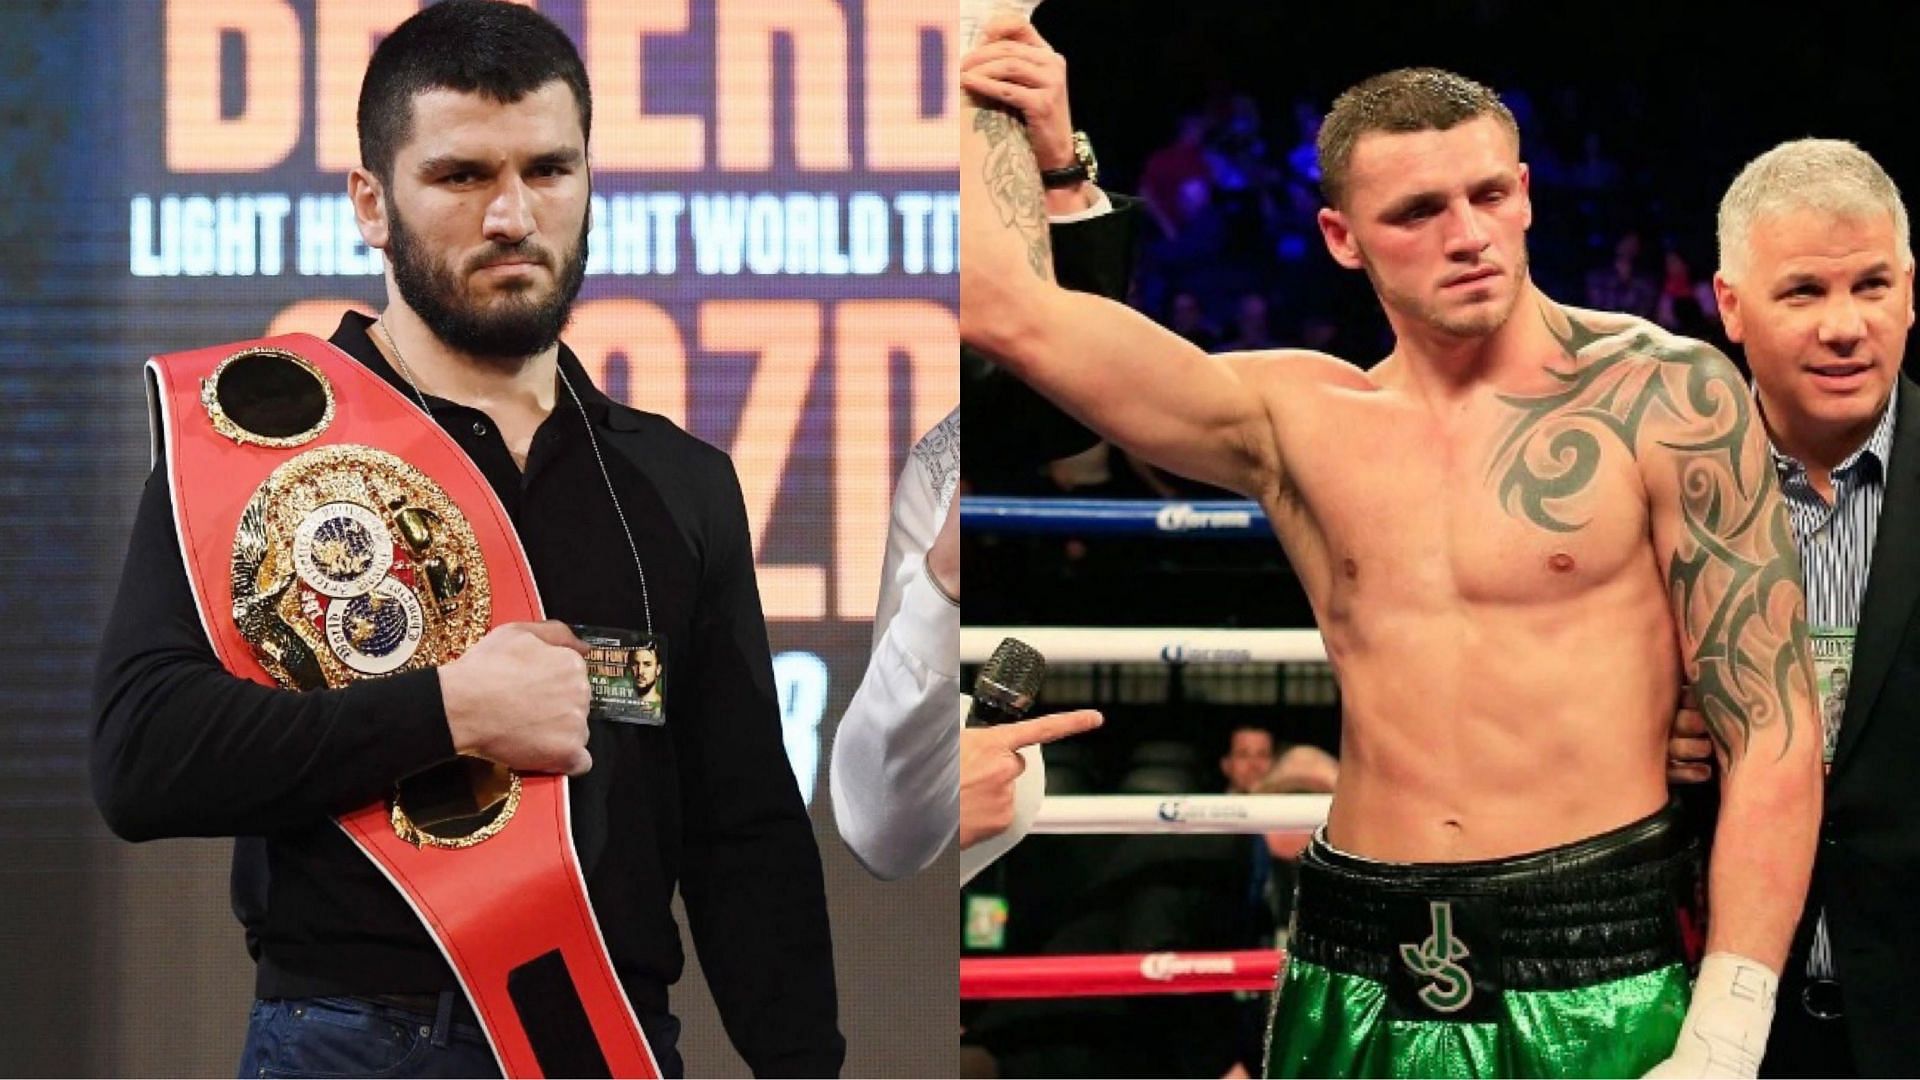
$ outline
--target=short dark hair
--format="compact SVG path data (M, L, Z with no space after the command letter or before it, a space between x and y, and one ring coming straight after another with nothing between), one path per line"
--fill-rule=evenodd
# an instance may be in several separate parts
M1463 76L1437 68L1404 68L1373 76L1341 93L1323 123L1316 141L1322 193L1330 206L1342 207L1348 170L1355 147L1362 136L1374 132L1407 133L1429 130L1446 131L1466 121L1485 116L1495 117L1518 142L1518 126L1511 112L1491 89Z
M434 88L479 94L509 105L557 79L573 91L583 136L591 135L591 97L585 68L570 38L550 20L529 8L500 0L441 0L406 19L375 49L362 84L356 115L362 165L390 184L397 150L412 136L413 98Z

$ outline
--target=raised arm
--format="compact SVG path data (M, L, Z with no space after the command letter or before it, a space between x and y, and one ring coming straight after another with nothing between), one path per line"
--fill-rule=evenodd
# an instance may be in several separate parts
M1272 424L1255 382L1279 358L1207 356L1189 343L1118 303L1058 288L1054 283L1045 201L1031 147L1015 114L974 95L1009 104L1017 100L1023 60L1017 50L1038 40L1029 27L997 23L986 32L987 44L969 54L962 64L962 85L971 93L962 111L962 276L961 329L964 342L986 353L1109 440L1166 469L1259 498L1280 482L1281 464Z

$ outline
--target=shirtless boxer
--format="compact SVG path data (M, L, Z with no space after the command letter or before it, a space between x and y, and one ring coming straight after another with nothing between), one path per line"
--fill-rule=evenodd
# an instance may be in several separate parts
M1760 428L1737 370L1713 349L1636 319L1557 306L1530 283L1524 241L1532 211L1513 118L1488 89L1448 72L1404 69L1367 80L1339 97L1318 138L1328 206L1318 216L1327 248L1343 267L1366 270L1397 337L1393 353L1367 371L1325 354L1288 350L1210 357L1123 306L1054 288L1033 162L1010 106L1039 39L1028 26L1000 22L962 65L962 85L976 97L962 117L962 335L1115 443L1160 467L1258 499L1306 590L1343 690L1342 768L1328 824L1303 858L1292 953L1271 1023L1268 1070L1275 1075L1462 1075L1753 1075L1764 1046L1778 973L1805 894L1819 815L1819 747L1796 557ZM1674 827L1663 772L1666 738L1683 681L1694 689L1726 767L1710 880L1708 954L1690 998L1677 905L1696 855Z

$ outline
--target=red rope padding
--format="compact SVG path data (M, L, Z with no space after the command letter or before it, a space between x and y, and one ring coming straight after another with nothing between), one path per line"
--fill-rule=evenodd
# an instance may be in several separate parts
M963 958L960 963L959 987L961 1000L1032 999L1272 990L1284 961L1284 953L1268 950L1255 951L1043 956L1012 958Z

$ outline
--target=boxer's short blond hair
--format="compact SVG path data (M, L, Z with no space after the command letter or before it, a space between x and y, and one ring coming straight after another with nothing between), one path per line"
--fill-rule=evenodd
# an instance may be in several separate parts
M1316 141L1323 196L1331 207L1343 208L1352 153L1362 136L1372 133L1407 133L1430 130L1447 131L1462 123L1482 117L1492 116L1509 132L1518 147L1519 131L1512 113L1487 86L1452 72L1425 67L1399 69L1371 77L1341 93L1323 122Z

